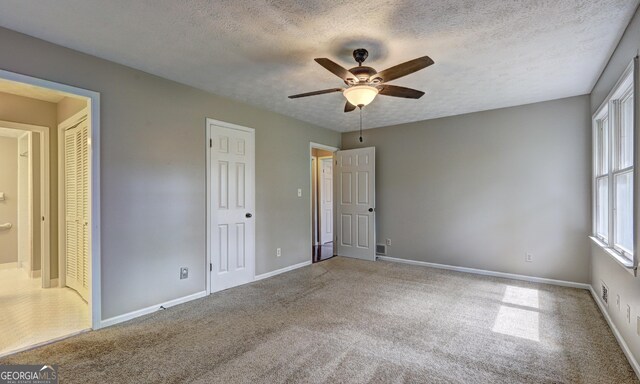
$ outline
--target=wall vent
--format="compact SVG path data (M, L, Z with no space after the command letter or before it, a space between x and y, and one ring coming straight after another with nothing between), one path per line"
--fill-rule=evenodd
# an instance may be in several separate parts
M387 248L385 244L377 244L376 247L376 254L379 255L387 255Z
M608 288L604 282L602 280L601 283L601 298L603 303L608 307L608 301L609 295Z

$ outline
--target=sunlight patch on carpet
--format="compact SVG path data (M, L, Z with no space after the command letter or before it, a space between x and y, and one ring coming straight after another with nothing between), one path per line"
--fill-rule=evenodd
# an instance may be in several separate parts
M519 306L528 307L532 308L539 309L539 304L538 289L533 289L511 286L506 286L505 293L502 302L509 304L514 304Z
M505 293L501 302L506 303L501 305L492 330L494 332L526 339L539 342L539 312L538 314L539 303L538 290L512 286L506 286Z

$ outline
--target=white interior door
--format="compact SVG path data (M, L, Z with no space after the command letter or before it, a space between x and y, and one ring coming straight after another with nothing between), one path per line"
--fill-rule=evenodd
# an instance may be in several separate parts
M321 243L324 244L333 241L333 158L321 158L320 181L320 231Z
M77 125L65 131L64 144L65 153L64 158L65 173L64 177L65 195L65 285L77 291L88 302L89 280L89 228L88 224L89 218L89 163L88 122L85 120Z
M211 271L210 280L211 293L253 281L255 266L255 198L255 150L254 131L248 128L233 126L222 126L215 123L209 123L210 147L209 180L210 210L209 227Z
M336 151L336 169L337 197L338 201L337 208L337 251L338 255L368 260L375 260L375 147Z

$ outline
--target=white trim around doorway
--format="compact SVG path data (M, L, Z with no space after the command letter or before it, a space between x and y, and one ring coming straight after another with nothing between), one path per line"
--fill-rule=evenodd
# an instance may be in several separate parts
M4 70L0 70L0 79L18 82L45 88L69 94L71 96L79 96L89 99L88 118L90 122L91 154L90 158L91 166L90 196L91 202L90 221L91 225L90 238L91 260L90 272L91 282L89 295L90 299L89 304L91 319L91 325L94 330L103 327L101 315L101 245L100 174L100 93L93 91L33 77Z
M310 142L309 147L309 155L311 159L313 156L313 149L320 149L334 153L340 150L339 148L317 143L313 142ZM336 237L335 228L337 228L336 223L337 218L335 214L337 205L335 197L336 196L335 181L333 190L334 188L333 195L334 193L333 206L334 213L333 218L333 226L334 230L333 237L333 247L334 255L336 252ZM313 173L309 166L309 203L308 207L312 210L313 200L312 194L313 182ZM310 243L313 248L313 237L314 239L312 219L313 220L312 214L309 221L309 237ZM309 251L310 253L312 248L310 248ZM334 182L335 180L335 174L334 176Z

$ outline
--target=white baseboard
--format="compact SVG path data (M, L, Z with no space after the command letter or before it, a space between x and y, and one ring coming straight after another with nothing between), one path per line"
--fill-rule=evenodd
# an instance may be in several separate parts
M59 286L59 279L57 278L53 279L50 279L50 288L54 288Z
M594 290L590 284L589 289L593 298L607 322L624 354L638 377L640 378L640 365L636 360L628 346L611 318L604 305L601 301L599 296Z
M202 291L197 293L180 298L161 303L141 309L100 321L100 328L106 327L121 323L138 317L158 311L162 305L162 307L167 308L203 297L207 295L206 291Z
M41 270L36 270L38 271L29 271L28 273L31 279L36 279L41 277Z
M588 290L591 288L589 284L544 278L515 274L478 269L440 264L421 261L410 260L384 256L377 256L377 259L386 261L402 263L406 264L423 266L435 268L482 275L504 278L533 282L576 288Z
M313 264L311 260L300 263L296 264L283 268L273 271L255 276L254 281L256 281L271 277L290 271L303 267Z
M0 270L13 269L17 269L18 267L18 262L10 262L6 263L1 263L0 266Z

